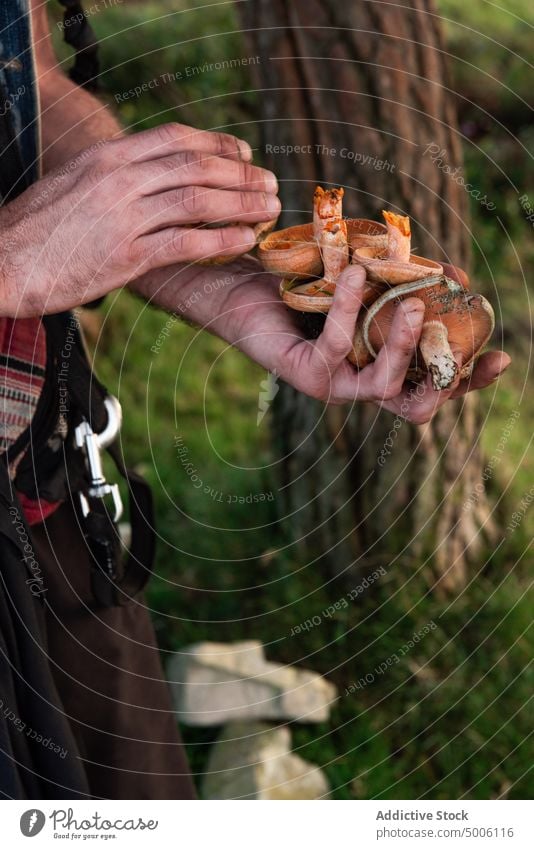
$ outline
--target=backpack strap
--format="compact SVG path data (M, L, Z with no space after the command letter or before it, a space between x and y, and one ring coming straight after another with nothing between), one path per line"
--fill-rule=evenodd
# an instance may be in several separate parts
M152 571L155 547L154 511L151 489L143 478L125 465L116 442L107 445L106 449L127 487L132 538L126 558L119 531L117 511L109 504L108 494L117 495L116 485L111 486L102 478L99 486L95 486L86 461L89 452L76 447L75 436L79 428L86 434L98 436L106 430L111 409L108 392L92 371L77 320L70 312L43 317L50 352L49 361L56 367L48 370L40 402L42 411L38 407L26 438L26 453L19 464L14 483L17 490L34 499L43 498L48 501L71 500L76 510L93 562L91 578L95 598L104 606L124 605L144 588ZM57 395L58 379L57 364L58 352L64 351L67 339L69 347L68 369L61 373L64 388L61 394L61 405L68 410L67 434L59 449L54 435L60 408ZM18 444L17 451L23 450L25 446Z
M75 59L73 67L69 71L70 78L77 84L93 91L98 89L99 68L98 51L98 43L82 4L79 0L58 0L65 8L63 23L64 27L64 39L67 44L75 49Z
M122 544L117 524L117 516L112 514L106 499L95 495L88 483L86 475L75 491L69 488L69 493L75 504L94 563L92 578L94 595L105 607L126 604L145 587L152 571L155 547L155 535L153 501L150 486L139 474L126 467L116 441L106 448L127 487L132 538L127 557L123 562L121 555ZM84 419L96 435L103 432L108 423L108 392L91 369L80 330L71 313L44 317L45 327L58 344L63 344L67 334L72 339L68 373L69 402L71 406L71 428ZM72 458L72 446L70 450L68 456Z

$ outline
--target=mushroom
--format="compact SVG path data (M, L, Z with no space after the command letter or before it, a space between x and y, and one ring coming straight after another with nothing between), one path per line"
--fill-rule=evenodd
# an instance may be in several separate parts
M331 304L337 278L349 262L351 251L350 245L385 245L387 236L386 226L367 219L342 219L343 188L326 190L318 186L314 195L314 217L312 223L288 228L270 234L258 245L258 257L267 271L281 275L284 279L280 287L281 296L288 305L298 310L308 312L327 312ZM363 302L370 302L375 299L383 288L370 283Z
M295 280L307 280L321 277L323 273L323 263L319 246L314 235L314 226L312 222L306 224L293 226L271 233L258 243L257 256L266 271ZM344 219L347 226L347 239L351 250L356 246L380 244L385 246L386 234L385 225L368 219L350 219Z
M387 238L388 258L397 260L400 262L410 262L411 245L411 233L410 220L408 216L403 216L390 211L383 210L382 214L386 222L387 232Z
M425 316L417 353L408 373L410 379L419 380L425 373L430 373L434 390L442 390L451 386L459 370L453 351L460 353L462 365L459 376L465 377L470 374L475 359L490 337L494 328L494 315L492 307L483 296L471 293L455 280L439 275L400 285L386 291L369 307L355 334L354 347L348 359L361 368L375 358L387 339L396 307L400 301L407 297L416 297L425 303Z
M388 242L387 230L385 225L381 223L367 219L347 219L347 225L348 239L352 258L354 250L363 247L372 247L386 249Z
M411 254L411 231L409 218L389 211L383 211L387 229L387 242L386 246L378 244L364 245L353 250L352 262L365 266L368 281L393 286L424 278L430 275L437 275L443 273L443 267L437 262Z
M322 274L323 266L319 247L315 240L313 223L306 224L289 227L269 234L259 243L257 251L258 258L266 271L285 277L290 277L294 280L317 278Z
M349 263L349 248L347 234L347 225L342 216L342 199L344 195L344 188L325 190L318 186L314 194L314 215L313 222L315 239L318 245L323 265L323 278L309 288L309 295L334 294L337 277Z
M314 221L310 223L271 233L258 245L258 255L265 269L281 275L280 294L287 306L302 312L327 313L331 306L337 278L350 260L365 266L367 279L362 298L363 308L357 322L352 350L347 358L361 369L376 357L387 338L396 306L403 298L413 296L425 302L425 313L422 331L417 351L408 373L410 379L419 380L429 372L436 391L452 386L459 370L454 354L461 355L460 377L468 376L479 353L494 331L494 313L486 298L469 292L469 282L464 272L452 266L447 266L447 277L443 273L443 266L437 262L411 254L411 231L409 218L387 210L383 212L386 225L364 219L342 219L343 188L326 190L317 187L314 197Z
M367 285L364 292L363 305L367 307L381 296L384 290L424 278L430 275L440 275L443 271L443 267L434 261L411 254L411 227L409 218L384 209L382 214L386 222L387 233L386 244L378 244L355 246L351 262L363 265L366 269ZM348 358L361 369L372 361L372 356L363 339L363 325L365 314L359 316L355 333L354 348Z

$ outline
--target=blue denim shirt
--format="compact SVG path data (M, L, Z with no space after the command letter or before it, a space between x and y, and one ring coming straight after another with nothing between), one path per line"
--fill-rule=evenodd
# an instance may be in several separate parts
M0 116L7 116L11 119L21 154L25 173L25 183L30 184L39 177L39 104L33 53L29 0L0 0L0 78L6 93L5 102L0 102Z

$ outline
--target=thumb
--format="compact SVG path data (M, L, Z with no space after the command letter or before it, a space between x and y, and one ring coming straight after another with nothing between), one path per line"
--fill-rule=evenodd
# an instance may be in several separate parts
M361 307L366 281L366 273L363 267L355 265L349 265L338 277L332 305L328 314L323 331L317 340L316 347L317 356L323 361L323 367L327 367L329 371L335 370L346 357L352 348L356 323Z

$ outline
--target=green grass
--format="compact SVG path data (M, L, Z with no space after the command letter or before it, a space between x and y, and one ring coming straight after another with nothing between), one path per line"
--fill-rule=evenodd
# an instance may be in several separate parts
M437 6L443 21L449 51L453 58L454 70L462 85L460 92L465 95L467 89L473 96L474 101L496 106L510 108L519 103L520 98L531 102L531 89L529 81L529 64L531 57L532 23L532 4L527 0L511 0L507 3L496 3L491 0L478 0L472 3L466 3L461 0L438 0Z
M99 375L120 397L125 413L123 436L129 462L143 471L154 485L161 542L150 598L163 653L202 639L227 641L253 637L265 642L269 659L306 666L324 673L338 685L341 696L328 725L293 727L294 745L301 755L326 768L337 798L413 798L427 794L437 798L527 797L531 764L522 743L532 731L532 646L527 546L534 529L534 508L496 550L481 557L480 573L461 596L450 603L428 595L416 563L404 562L353 603L306 633L291 638L290 629L339 599L346 590L303 564L285 544L284 526L276 525L272 502L227 505L226 497L268 492L277 484L269 471L269 419L255 426L261 370L216 339L177 322L157 355L150 351L168 318L124 294L107 300L97 360ZM529 281L532 270L532 229L519 212L516 190L528 191L531 165L495 126L477 145L466 145L466 166L470 178L490 197L498 197L510 240L503 238L498 221L473 205L476 281L499 308L497 342L500 335L516 360L496 393L480 397L489 412L482 442L491 457L512 409L522 411L490 485L496 496L507 490L507 506L498 514L503 528L533 480L524 451L532 436L533 400L524 387L530 352ZM164 74L243 55L233 7L225 2L201 11L201 3L154 2L121 4L92 21L103 41L106 88L110 96ZM124 123L141 129L172 118L203 127L236 128L254 144L246 68L197 75L153 90L117 106ZM508 109L513 100L498 80L524 91L524 77L519 60L509 60L500 46L453 23L447 25L452 53L465 59L453 65L458 86L485 87L484 96ZM525 30L509 12L527 17L530 3L517 0L505 11L492 4L442 0L441 13L501 41L521 55L527 55ZM413 633L433 620L437 626L406 657L368 685L344 696L345 688L393 656ZM218 730L184 729L189 755L197 773L205 768L207 749ZM174 440L180 434L203 485L197 489L184 471ZM495 70L493 81L470 68L468 61ZM533 133L525 126L519 134L526 143Z

